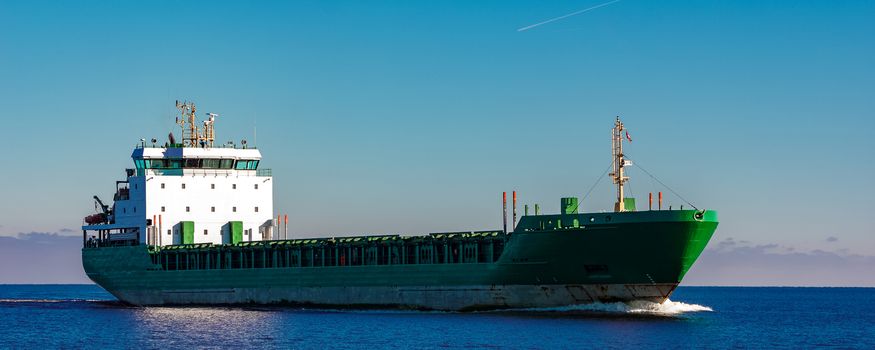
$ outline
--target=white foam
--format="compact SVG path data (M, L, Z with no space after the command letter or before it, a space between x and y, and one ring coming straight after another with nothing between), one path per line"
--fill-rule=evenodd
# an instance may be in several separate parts
M707 306L695 304L689 304L681 302L674 302L668 299L661 304L647 301L634 301L630 303L630 308L628 312L639 312L659 314L666 314L671 315L692 312L711 312L714 310Z
M701 312L710 312L714 310L710 307L696 304L690 304L668 300L661 303L640 300L638 301L624 302L579 304L556 307L532 308L517 308L477 311L472 313L513 313L517 312L532 313L568 313L620 314L652 315L657 316L678 316L686 313ZM301 308L300 311L310 311L332 313L392 314L446 314L467 313L469 312L429 310L387 309L344 309L322 308Z
M661 315L670 316L693 312L710 312L714 310L710 307L696 304L689 304L681 302L675 302L667 300L661 304L647 301L615 302L613 303L596 303L571 305L559 307L541 308L517 309L511 311L555 312L584 312L607 313L621 313L638 314Z

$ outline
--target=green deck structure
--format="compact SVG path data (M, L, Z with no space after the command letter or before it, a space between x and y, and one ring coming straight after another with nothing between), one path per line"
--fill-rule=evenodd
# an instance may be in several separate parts
M229 222L231 238L231 244L235 244L239 243L243 241L243 222L239 221L233 221Z
M222 245L200 244L162 247L141 245L87 247L83 249L83 263L88 276L123 301L136 305L273 303L346 307L390 307L424 309L457 310L558 306L581 303L642 299L660 302L668 298L707 244L718 225L715 211L673 210L605 213L577 213L523 216L514 230L507 234L497 231L442 233L408 237L398 235L324 238L235 243Z
M184 221L180 222L180 226L182 233L182 244L194 244L194 222L190 221Z

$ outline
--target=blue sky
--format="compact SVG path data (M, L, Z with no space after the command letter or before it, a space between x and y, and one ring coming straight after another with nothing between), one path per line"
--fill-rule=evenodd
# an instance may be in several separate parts
M300 236L419 232L500 228L500 191L519 190L521 203L540 203L546 211L557 211L560 196L582 196L610 164L609 132L614 116L622 116L634 140L627 152L635 161L699 207L720 210L721 223L708 254L700 262L703 268L731 253L814 256L821 252L875 267L875 218L870 214L875 195L875 5L868 1L622 1L520 33L518 28L599 4L595 1L406 1L184 2L102 3L2 2L0 8L0 135L7 146L5 171L0 176L0 235L26 243L37 237L75 235L82 217L92 212L91 194L107 196L130 162L130 150L140 138L164 138L174 127L174 99L194 100L202 111L219 112L218 139L256 141L275 177L275 208L290 215L290 230ZM629 189L644 204L648 192L667 191L634 166ZM612 206L610 182L605 179L582 204L586 210L606 210ZM837 284L834 280L798 277L795 284ZM793 260L777 258L775 271L800 265ZM676 206L684 202L667 193L666 202ZM838 284L874 284L850 279ZM20 277L3 274L0 283Z

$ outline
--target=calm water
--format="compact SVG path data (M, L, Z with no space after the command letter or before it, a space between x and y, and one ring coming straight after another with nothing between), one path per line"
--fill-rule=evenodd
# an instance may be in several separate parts
M175 348L184 347L207 348L251 347L268 348L626 348L630 347L669 348L708 347L806 348L816 346L843 348L875 348L875 288L768 288L682 287L672 296L673 302L664 306L611 304L586 307L473 313L311 310L261 307L227 308L140 308L123 306L97 286L67 285L31 286L0 285L0 348Z

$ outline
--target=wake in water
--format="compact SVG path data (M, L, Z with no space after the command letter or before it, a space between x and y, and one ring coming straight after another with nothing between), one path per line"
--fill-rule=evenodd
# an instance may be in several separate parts
M707 306L666 300L662 304L648 301L640 301L605 303L598 303L571 305L557 307L505 309L473 312L474 313L510 313L533 314L566 315L623 316L637 315L644 316L678 316L689 313L700 312L710 312L714 310ZM116 300L82 299L12 299L0 298L0 305L29 304L52 304L61 303L98 305L96 306L129 307ZM405 314L442 314L469 313L467 312L428 310L376 309L342 309L320 308L300 308L299 311L306 311L348 313ZM272 311L288 309L280 306L256 306L246 305L238 308L251 311ZM186 307L157 307L150 310L169 310L190 309ZM230 309L226 305L218 309ZM204 307L195 307L192 309L200 309Z
M91 299L0 299L0 303L60 303L83 302L101 302L105 300Z
M681 302L675 302L667 300L661 304L648 301L614 302L616 303L599 303L572 305L559 307L537 308L518 309L504 310L507 311L514 311L562 313L591 313L624 314L635 314L659 316L675 316L687 313L696 312L710 312L714 310L710 307L694 304L689 304Z
M633 315L650 316L678 316L689 313L698 312L710 312L714 310L707 306L667 300L661 304L648 301L640 301L605 303L598 303L571 305L558 307L530 308L518 308L468 312L429 310L377 309L342 309L320 308L302 308L301 311L309 311L339 313L403 314L465 314L469 313L478 314L506 313L513 314L588 315L625 316Z

